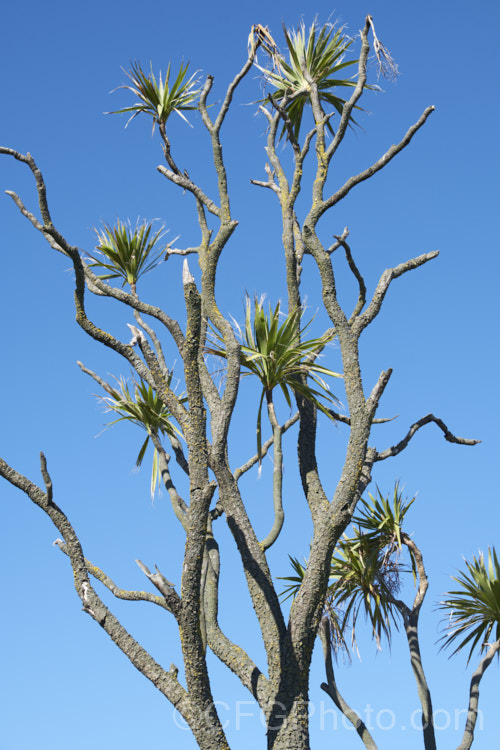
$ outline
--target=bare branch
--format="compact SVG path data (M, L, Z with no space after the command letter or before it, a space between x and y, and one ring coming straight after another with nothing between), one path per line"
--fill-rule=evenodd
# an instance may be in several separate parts
M253 64L257 50L262 43L262 39L258 36L250 46L247 60L238 74L232 80L227 89L225 97L213 126L213 130L217 133L219 132L231 103L234 92L238 85L250 70Z
M331 698L338 709L348 720L352 724L367 750L377 750L377 746L374 741L366 725L360 717L346 702L338 690L334 674L331 650L330 628L328 618L324 617L321 622L319 628L318 633L322 642L327 683L322 683L321 687Z
M179 616L182 604L179 596L175 590L173 584L164 577L155 564L156 573L151 574L148 568L139 560L135 560L141 570L160 592L166 603L169 610L177 617Z
M74 574L75 589L82 602L84 611L90 615L105 631L136 668L162 692L178 710L192 728L194 733L199 735L200 723L208 718L201 716L201 710L193 705L186 691L180 684L174 671L166 672L136 640L127 631L108 609L89 582L87 565L79 539L66 516L54 502L49 503L47 495L28 479L8 465L4 460L0 458L0 475L12 484L20 489L47 514L61 534Z
M234 471L234 477L237 482L240 478L240 477L258 463L259 459L258 453L256 454L244 464ZM285 432L299 420L299 411L283 424L281 429L283 434ZM271 437L262 444L261 457L265 456L274 442L274 437Z
M376 454L375 461L380 461L396 455L405 449L412 438L421 427L433 422L441 429L444 434L445 439L449 442L463 445L474 446L482 441L458 437L451 432L443 421L432 414L428 414L413 424L404 438L398 443L383 451Z
M401 536L401 540L410 551L414 559L418 574L419 584L412 607L412 613L417 613L421 609L428 587L428 580L424 564L422 552L417 546L413 539L408 534L404 533Z
M194 195L196 199L200 201L205 206L209 212L218 217L220 217L220 209L202 190L199 186L194 183L189 177L184 174L178 174L162 165L158 165L157 170L173 183L180 186L183 190L187 190Z
M284 516L282 492L283 468L282 439L282 429L276 419L274 405L270 399L268 399L268 411L273 430L273 499L274 519L272 527L267 536L262 540L261 545L264 550L268 549L275 543L279 536L283 527L284 520Z
M185 256L193 254L198 254L200 250L199 246L195 247L191 247L183 249L171 247L167 249L165 256L165 260L168 260L169 257L173 255Z
M351 426L351 419L348 415L341 414L332 409L328 409L329 413L330 413L334 420L345 424ZM395 420L398 415L390 418L374 418L371 423L374 424L384 424Z
M188 522L187 518L188 510L188 506L177 491L170 474L169 467L170 457L165 451L157 435L151 433L151 438L159 456L160 471L164 485L169 495L174 513L187 533L188 527Z
M14 202L19 209L22 215L26 217L34 227L44 235L51 247L64 255L69 255L53 238L47 231L47 228L39 222L35 215L28 210L19 196L15 192L7 190L6 193Z
M156 604L170 612L172 611L164 596L161 597L142 591L125 590L118 587L108 575L86 558L85 562L88 573L101 583L117 598L129 601L145 601ZM67 544L61 539L56 539L52 546L57 546L65 555L69 556Z
M251 184L262 187L271 189L273 191L279 196L281 192L279 187L275 181L275 173L272 169L270 165L266 162L264 167L268 178L267 182L251 179L250 182Z
M35 179L38 194L40 210L43 222L45 226L53 225L47 202L46 189L42 174L30 153L24 155L19 152L9 148L0 147L0 154L12 155L16 160L20 161L28 165Z
M343 246L344 241L346 240L349 235L349 231L347 225L340 236L336 235L333 235L336 240L336 242L331 245L326 251L330 255L334 253L339 247Z
M45 484L47 501L49 504L52 503L53 493L53 489L52 482L51 478L47 469L47 463L46 458L43 452L40 452L41 472L44 483Z
M146 314L160 321L170 333L175 342L180 353L182 353L182 349L184 342L184 336L178 322L170 317L160 308L141 301L136 294L126 292L122 289L112 287L95 274L87 264L84 259L80 259L83 268L87 285L94 294L96 288L98 293L115 299L131 307L142 314Z
M366 326L369 325L378 314L381 308L384 299L391 282L402 275L423 265L439 255L439 251L434 251L424 254L400 264L393 268L385 270L380 279L377 286L372 299L366 310L353 321L352 328L354 334L359 336Z
M357 303L348 321L351 324L361 311L366 303L366 285L364 279L356 265L353 258L350 247L346 241L350 231L345 227L341 236L334 235L336 242L326 251L330 254L336 251L339 247L343 247L349 267L358 282L359 292Z
M221 630L218 619L219 576L220 568L219 550L217 543L210 533L206 541L204 555L206 562L206 578L203 592L205 620L208 644L213 653L234 673L238 676L242 683L256 699L261 707L265 710L270 699L269 683L267 679L243 649L232 642Z
M468 710L466 724L462 741L456 750L469 750L474 740L474 732L477 720L478 712L479 690L479 685L484 673L492 661L496 653L500 652L500 639L490 645L487 652L472 676L470 686Z
M163 148L165 159L172 171L181 176L181 172L175 161L172 156L171 151L171 146L166 131L166 121L159 121L159 130L163 143Z
M114 392L110 385L96 373L85 366L84 366L82 362L78 361L77 362L78 365L83 372L91 377L111 396L113 396Z
M377 382L373 388L366 405L369 413L374 414L378 406L380 399L381 398L389 380L392 374L392 370L391 368L386 371L382 371Z
M149 336L153 343L157 359L164 378L167 379L170 375L170 371L166 364L166 363L161 343L153 328L145 322L138 311L134 309L134 317L139 325Z
M344 104L341 119L334 138L326 152L326 157L329 162L343 140L352 115L352 111L363 93L367 78L366 71L369 50L368 35L370 24L370 16L367 15L364 28L360 31L361 41L361 50L358 65L358 80L355 88L349 100Z
M415 134L425 123L430 114L435 110L435 106L429 106L425 110L417 122L409 128L403 139L397 144L390 147L380 159L371 166L360 173L348 179L344 185L318 208L318 217L345 197L351 190L355 186L371 177L386 166L393 158L409 144Z

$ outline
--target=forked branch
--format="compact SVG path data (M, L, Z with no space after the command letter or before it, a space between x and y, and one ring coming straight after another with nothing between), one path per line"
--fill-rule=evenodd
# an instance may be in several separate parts
M101 583L117 598L129 601L146 601L157 605L174 614L180 605L180 600L174 590L173 596L169 593L168 602L165 596L160 597L151 593L143 591L125 590L117 586L108 575L85 557L85 563L89 574ZM58 547L61 551L69 557L69 553L67 545L62 539L59 538L54 541L53 545Z
M136 668L160 690L177 709L192 729L194 733L200 737L200 728L206 720L201 711L191 703L187 693L177 680L176 671L165 671L137 641L126 630L106 606L91 585L88 576L87 562L84 556L80 541L66 516L53 501L49 502L48 495L27 478L15 470L0 458L0 475L27 495L31 501L43 510L61 534L74 573L75 589L82 602L83 608L105 631Z
M432 251L402 263L393 268L385 270L378 283L371 301L366 310L353 321L352 326L352 330L358 337L364 329L370 324L379 313L386 294L392 281L406 273L425 264L439 255L439 251Z

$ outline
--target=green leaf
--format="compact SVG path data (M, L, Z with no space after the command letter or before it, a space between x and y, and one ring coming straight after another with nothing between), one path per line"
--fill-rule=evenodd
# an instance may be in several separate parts
M270 305L267 314L262 300L254 299L253 308L250 300L247 296L245 311L245 324L243 328L236 326L243 339L240 351L240 362L244 375L254 375L259 379L262 389L257 415L257 446L259 459L261 455L262 437L262 409L265 395L271 399L275 388L279 387L291 409L290 391L311 401L332 420L332 413L323 402L338 403L336 398L320 375L341 378L341 375L317 363L318 357L332 337L325 336L315 339L301 340L311 321L301 327L303 309L297 309L285 315L281 315L280 302L273 310ZM223 358L227 358L224 340L220 334L213 332L211 345L206 347L206 352ZM317 389L302 381L304 377L312 379Z
M303 21L296 30L284 30L289 57L288 61L274 53L271 57L273 68L272 72L258 65L266 81L274 90L272 96L276 102L283 103L291 122L295 139L298 139L305 106L311 104L311 80L316 84L321 107L327 105L341 114L346 100L338 93L340 89L356 87L356 80L339 78L338 73L346 68L358 64L358 59L344 59L353 41L345 35L342 28L335 30L331 24L326 24L320 28L315 21L307 31ZM279 138L289 135L284 125ZM333 129L328 121L327 127L333 134ZM378 87L367 85L366 89L373 89ZM352 116L351 123L356 124Z
M297 558L295 558L289 555L290 562L295 574L294 576L278 577L278 580L281 580L290 582L280 594L280 598L284 601L290 598L295 598L296 594L297 594L304 577L307 566L307 562L304 558L304 564L302 565Z
M466 664L468 664L476 647L481 651L487 647L492 635L495 641L500 639L500 566L495 549L488 548L487 564L482 552L470 562L465 559L466 572L461 572L453 580L459 585L458 589L448 592L445 599L440 603L440 609L449 613L446 625L446 632L441 639L443 648L455 646L452 656L471 643Z
M198 86L199 80L196 72L188 78L187 74L189 63L181 65L173 83L170 85L171 66L169 62L164 80L160 71L158 82L153 74L152 65L148 77L144 72L139 63L131 63L130 71L125 71L131 83L118 87L133 93L138 99L133 105L117 110L111 113L133 113L126 125L139 114L145 114L153 118L153 130L157 122L165 125L170 115L174 112L187 122L183 112L197 109L197 100L201 90Z
M154 268L160 263L167 246L161 242L164 235L163 226L153 233L153 222L143 222L132 228L130 222L122 222L118 220L115 226L104 224L102 230L95 229L98 240L96 255L89 254L90 266L97 269L102 268L111 273L99 277L103 279L122 278L122 287L127 283L134 286L140 277Z
M136 461L137 467L141 466L148 447L151 435L162 435L176 439L183 436L174 423L172 415L161 399L152 388L142 380L138 381L132 380L132 388L124 378L119 378L117 389L107 388L110 395L101 398L107 409L118 414L118 418L108 423L108 427L119 422L128 421L140 427L147 432L147 437L141 445ZM153 457L153 463L151 481L152 497L160 483L161 477L158 452L155 447ZM174 371L170 371L166 382L167 388L171 386ZM181 404L188 400L182 395L177 398Z

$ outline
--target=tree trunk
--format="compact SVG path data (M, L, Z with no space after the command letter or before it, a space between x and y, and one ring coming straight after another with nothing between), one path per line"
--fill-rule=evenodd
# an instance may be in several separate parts
M273 709L268 719L267 740L267 750L310 750L309 737L309 712L307 691L302 693L292 699L279 695L274 702Z

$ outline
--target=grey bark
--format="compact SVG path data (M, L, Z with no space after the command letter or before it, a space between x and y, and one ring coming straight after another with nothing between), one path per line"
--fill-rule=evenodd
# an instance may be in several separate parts
M116 352L158 394L180 426L187 445L187 457L179 443L171 442L179 468L189 477L189 500L180 496L173 483L168 456L156 435L152 437L159 452L162 476L186 540L180 595L160 571L153 573L140 561L141 569L160 594L144 596L118 588L108 576L85 558L77 535L54 501L50 476L42 458L45 493L0 459L0 474L28 495L51 519L62 535L61 549L68 555L75 575L75 587L85 609L130 660L184 716L202 750L223 750L229 746L214 704L206 658L207 647L237 676L259 703L267 719L267 745L274 750L309 750L308 708L310 663L326 594L332 553L371 477L373 463L403 451L414 432L430 420L438 423L448 440L470 444L476 442L457 438L432 414L417 423L399 445L379 453L369 445L371 425L378 420L375 413L392 371L383 372L368 397L364 393L359 360L359 339L364 329L376 318L392 280L432 260L438 253L427 253L384 272L371 300L366 307L366 287L344 234L338 239L360 291L352 313L347 315L338 301L332 255L337 246L325 248L318 233L318 221L358 184L382 169L411 142L434 108L428 107L399 143L329 197L324 197L330 165L346 134L351 113L364 91L369 46L368 35L372 22L369 16L362 31L358 82L349 101L345 104L335 136L327 147L325 135L326 117L314 81L310 82L314 125L301 146L295 139L283 106L271 100L265 111L269 123L267 181L252 181L273 191L280 204L289 311L301 307L301 275L304 258L315 264L321 279L324 306L340 345L349 415L337 415L350 432L342 475L331 500L321 482L316 453L317 410L311 402L297 394L298 413L281 428L269 404L273 437L263 445L264 452L274 449L273 497L275 512L274 527L261 543L249 519L237 480L258 461L254 456L234 471L229 461L228 438L240 381L240 346L231 322L222 314L216 298L215 285L219 258L239 224L232 214L220 134L237 87L251 69L257 50L268 38L260 26L252 35L247 60L229 85L218 111L207 104L214 80L207 76L198 107L210 141L218 195L212 198L176 163L165 127L159 127L166 164L157 169L170 182L193 196L201 238L198 247L168 249L167 255L195 255L202 273L200 290L186 265L183 278L187 324L185 330L162 310L141 300L135 287L129 293L113 287L98 277L52 223L43 176L32 157L1 146L0 152L27 165L37 186L41 220L28 210L19 196L9 193L19 210L53 248L72 260L75 273L75 309L77 323L91 338ZM300 422L297 449L304 499L310 511L314 530L308 567L286 623L265 551L278 539L284 520L282 437L298 418ZM213 524L223 515L238 550L266 654L267 673L223 633L218 622L220 560ZM116 597L153 602L172 613L178 623L187 686L180 685L175 666L165 672L119 623L90 585L89 575L101 581ZM88 319L85 291L114 299L134 310L136 321L152 342L138 329L132 345L124 343ZM169 386L168 371L156 324L169 334L183 363L188 402L186 407ZM227 372L224 386L220 393L203 360L209 324L219 332L226 348ZM301 223L296 208L297 196L304 194L303 165L314 145L316 175L311 188L309 211ZM283 122L288 129L294 162L289 175L277 152L278 129ZM328 687L347 716L349 709L336 691L332 672ZM216 489L219 495L214 509L210 505ZM365 746L371 741L363 729ZM209 229L207 211L214 227Z

